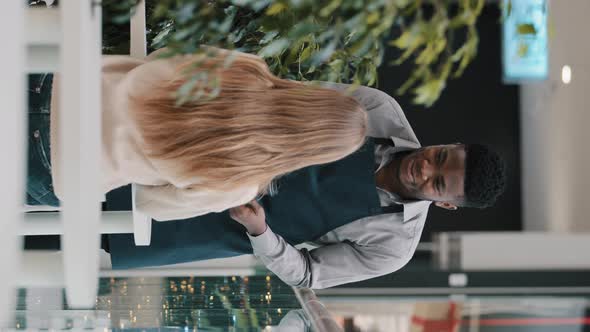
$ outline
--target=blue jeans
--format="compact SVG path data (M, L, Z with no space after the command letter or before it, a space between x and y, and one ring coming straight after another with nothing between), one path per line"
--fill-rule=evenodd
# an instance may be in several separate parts
M50 143L50 113L51 93L53 74L30 74L28 81L28 123L27 136L28 140L27 167L27 193L26 202L30 205L42 205L59 206L59 201L54 193L51 172Z

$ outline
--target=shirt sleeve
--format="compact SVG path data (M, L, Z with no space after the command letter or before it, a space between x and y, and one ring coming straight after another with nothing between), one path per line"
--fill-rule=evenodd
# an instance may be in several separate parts
M306 287L316 289L326 288L342 284L359 281L383 275L397 270L405 265L411 256L403 255L397 256L388 246L374 245L360 245L350 242L343 242L327 245L311 250L303 249L299 250L289 244L280 236L267 227L266 233L256 236L249 236L255 255L264 263L266 267L287 284L297 287Z
M271 332L304 332L311 331L311 323L303 309L296 309L288 312L281 320L278 326L271 327Z
M401 146L411 148L419 148L420 144L401 107L394 98L384 92L377 89L364 86L353 86L346 84L326 82L319 82L320 86L349 94L368 112L368 127L367 136L372 137L391 138L397 146Z
M172 185L149 186L137 185L136 198L136 208L143 213L158 221L165 221L191 218L209 213L220 212L236 206L242 205L247 203L256 197L258 191L257 187L246 187L240 188L230 191L217 191L188 188L179 188Z

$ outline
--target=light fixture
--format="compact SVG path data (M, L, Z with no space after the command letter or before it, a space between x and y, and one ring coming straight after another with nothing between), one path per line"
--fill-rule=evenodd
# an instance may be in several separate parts
M561 75L562 81L564 84L568 84L571 82L572 74L571 67L567 65L564 65L562 68Z

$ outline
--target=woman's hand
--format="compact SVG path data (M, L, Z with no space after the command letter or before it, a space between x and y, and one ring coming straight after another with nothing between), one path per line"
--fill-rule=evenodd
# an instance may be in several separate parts
M252 236L257 236L262 234L266 231L267 227L264 209L254 200L249 203L241 206L235 207L230 209L230 214L231 218L241 224L246 228L248 233Z

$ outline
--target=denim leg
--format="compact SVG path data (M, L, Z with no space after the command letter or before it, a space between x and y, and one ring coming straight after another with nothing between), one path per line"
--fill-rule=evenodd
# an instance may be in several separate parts
M26 197L26 204L29 205L33 206L36 205L41 205L41 203L35 199L27 192Z
M28 134L27 197L27 203L33 203L32 205L42 205L59 206L59 201L55 195L53 189L51 171L50 148L50 114L51 86L52 76L45 74L29 76L29 124L27 134Z

